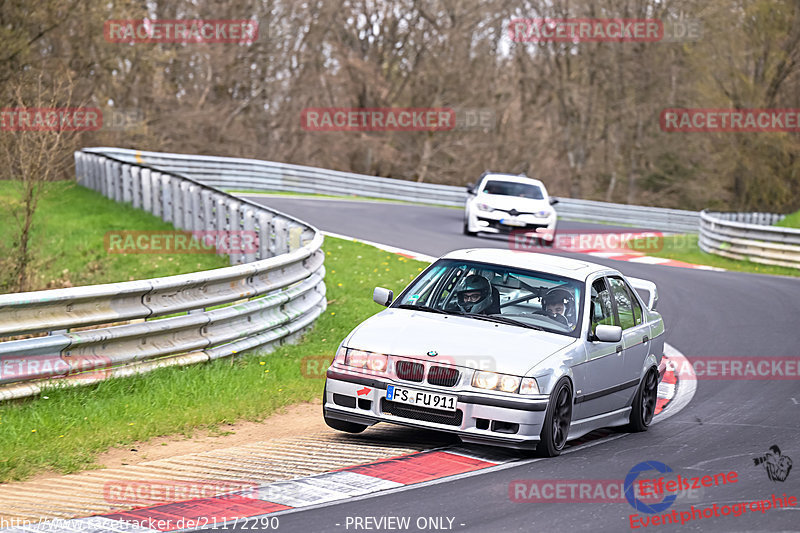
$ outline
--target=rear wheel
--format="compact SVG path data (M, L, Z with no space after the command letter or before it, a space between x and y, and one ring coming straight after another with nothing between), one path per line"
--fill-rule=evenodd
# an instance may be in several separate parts
M641 382L634 398L629 423L626 427L627 431L638 432L646 431L652 421L655 411L657 401L658 375L656 368L651 368L646 374Z
M544 457L551 457L558 456L566 445L572 414L572 392L569 380L565 377L560 379L550 396L539 444L537 446L537 454Z
M323 394L323 417L326 424L330 427L336 430L351 433L361 433L369 426L328 417L325 414L325 410L324 405L325 405L327 396L325 387Z

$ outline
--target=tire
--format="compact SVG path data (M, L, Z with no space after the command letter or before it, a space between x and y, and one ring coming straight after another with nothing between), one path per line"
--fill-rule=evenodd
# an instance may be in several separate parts
M550 396L539 443L536 450L537 454L542 457L554 457L559 455L566 445L572 413L572 389L568 378L562 377L557 383Z
M465 220L463 227L463 234L469 236L476 236L478 232L473 232L469 230L468 222Z
M344 432L351 433L361 433L369 426L328 417L325 414L325 410L324 406L326 401L326 387L323 393L323 397L322 401L323 405L323 417L326 424L333 429Z
M654 415L657 401L658 377L658 372L655 368L651 368L645 375L640 383L634 398L629 423L625 428L631 432L639 432L646 431L651 423Z

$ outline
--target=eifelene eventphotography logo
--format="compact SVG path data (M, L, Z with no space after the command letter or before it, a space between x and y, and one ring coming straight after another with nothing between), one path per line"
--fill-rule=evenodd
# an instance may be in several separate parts
M777 445L772 445L764 456L753 458L755 466L763 465L767 473L768 478L774 482L778 481L783 482L786 480L792 467L792 461L788 456L782 455L780 449Z

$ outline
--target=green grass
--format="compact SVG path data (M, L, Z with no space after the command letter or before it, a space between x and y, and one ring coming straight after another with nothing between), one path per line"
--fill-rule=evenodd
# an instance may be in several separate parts
M686 235L664 236L664 249L646 254L649 255L702 265L706 265L734 271L776 275L795 276L800 276L800 269L762 264L748 261L740 261L713 254L709 254L701 250L697 243L698 236L693 234Z
M778 226L792 228L796 228L800 229L800 211L798 211L788 215L783 219L774 225Z
M114 282L165 276L229 266L229 258L213 254L179 253L148 254L120 254L107 252L104 237L107 232L119 230L166 231L175 230L171 225L148 213L130 206L117 203L92 190L82 187L71 181L60 181L47 184L36 211L31 235L33 256L30 272L32 290ZM6 180L0 182L0 292L12 292L7 277L16 258L11 251L19 226L11 211L19 204L21 188L20 183Z
M361 321L383 308L372 302L372 290L377 284L400 292L427 264L388 253L367 245L328 237L324 243L328 308L300 344L284 346L269 354L246 354L209 363L179 368L165 368L142 376L114 379L85 387L51 389L37 397L0 404L0 481L20 480L42 471L67 473L95 467L96 456L111 447L125 445L159 436L178 434L191 435L195 429L220 429L221 425L239 420L260 420L284 406L321 397L324 382L319 371L329 363L342 339Z

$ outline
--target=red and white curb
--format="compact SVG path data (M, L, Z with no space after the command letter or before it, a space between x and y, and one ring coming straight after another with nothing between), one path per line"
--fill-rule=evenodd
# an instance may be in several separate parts
M725 271L725 269L704 265L700 265L669 259L651 256L635 252L607 252L592 250L573 250L579 253L584 253L591 256L623 261L646 264L705 270L716 271Z
M636 263L715 271L725 271L725 269L704 265L699 265L676 260L650 256L636 252L603 251L596 249L577 249L569 248L568 252L585 254L596 257ZM375 247L382 250L409 258L430 263L434 262L437 258L429 255L380 243L369 241L331 232L321 232L326 236L357 242ZM548 248L542 248L536 250L545 253L556 249Z
M68 520L58 519L35 524L17 525L0 530L4 532L46 532L51 533L82 532L115 532L150 533L162 531L192 530L200 528L226 528L234 525L254 528L273 515L336 504L345 500L359 499L446 481L539 461L543 459L522 459L512 450L455 446L405 455L306 477L272 483L259 487L218 496L146 507L98 516ZM667 419L686 407L696 391L696 380L683 380L672 370L690 364L683 354L666 344L664 357L667 369L659 386L654 424ZM565 454L620 438L625 435L606 430L600 430L570 442Z

